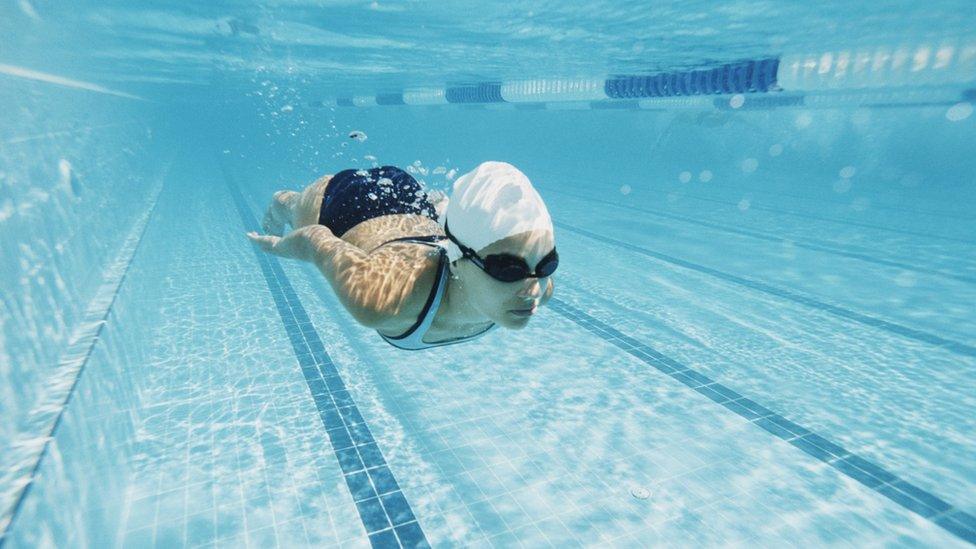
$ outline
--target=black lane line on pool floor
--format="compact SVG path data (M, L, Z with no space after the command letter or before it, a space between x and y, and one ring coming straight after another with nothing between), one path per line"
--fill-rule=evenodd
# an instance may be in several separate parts
M276 258L254 247L254 252L270 291L343 474L347 486L354 500L360 517L373 547L430 547L425 536L397 482L350 393L346 389L334 363L324 347L301 302ZM221 165L225 181L246 230L262 232L236 184L226 169Z
M594 197L535 185L545 191L568 196L576 199L599 203L639 212L644 214L700 226L723 232L814 251L836 255L878 265L923 273L952 279L969 284L976 284L976 276L940 270L883 258L879 258L869 254L845 249L841 246L829 242L805 239L789 239L764 232L714 223L687 216L656 211Z
M820 301L793 291L773 286L763 282L731 274L675 257L610 238L560 222L553 222L556 226L584 236L677 266L705 274L745 287L819 310L833 315L910 339L932 345L963 356L976 357L976 347L891 322L872 316Z
M811 456L833 467L845 475L878 492L906 509L932 521L962 540L976 544L976 517L957 508L935 495L909 483L894 474L799 425L729 388L661 353L560 299L552 298L548 304L554 310L581 327L726 408L775 436L791 444Z

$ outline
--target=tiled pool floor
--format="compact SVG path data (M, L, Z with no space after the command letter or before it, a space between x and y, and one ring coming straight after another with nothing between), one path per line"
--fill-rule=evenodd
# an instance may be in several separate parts
M388 346L341 311L327 284L313 268L290 261L267 261L264 272L235 206L238 184L243 203L254 217L272 190L249 192L253 183L229 168L230 186L216 163L173 171L126 284L132 298L122 305L144 321L125 328L146 344L148 360L129 365L138 405L127 411L135 429L125 474L129 476L126 507L118 540L125 546L368 546L376 520L387 520L392 510L409 508L419 532L433 546L749 545L768 546L965 545L962 539L648 364L586 326L614 324L601 313L582 323L576 313L605 303L583 284L585 261L566 262L559 300L522 332L501 332L467 345L408 354ZM337 434L327 431L335 417L323 412L321 397L327 394L351 437L367 426L372 441L355 446L372 483L360 475L350 480ZM404 501L384 507L386 518L357 501L367 487L389 494L371 466L382 462L396 480ZM761 386L735 386L735 378L681 356L677 359L757 400L763 395ZM341 383L323 377L324 388L309 380L309 356L328 357ZM660 346L633 328L641 323L638 316L620 318L616 327L654 350ZM560 234L567 250L584 250L584 237L567 232ZM813 421L808 427L830 438L830 424ZM797 418L797 408L779 407L777 413ZM276 304L267 275L279 281ZM299 332L309 352L307 357L295 337Z

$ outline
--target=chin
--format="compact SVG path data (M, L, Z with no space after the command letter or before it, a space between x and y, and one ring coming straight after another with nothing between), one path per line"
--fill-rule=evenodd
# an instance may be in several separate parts
M510 329L519 330L526 327L534 315L526 317L516 317L507 312L502 312L500 319L496 319L495 322L506 328Z

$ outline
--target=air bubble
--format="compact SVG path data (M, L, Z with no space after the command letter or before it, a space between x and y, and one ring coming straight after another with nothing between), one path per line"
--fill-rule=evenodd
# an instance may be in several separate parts
M852 166L845 166L839 171L839 175L841 178L848 179L852 178L856 172L856 168Z
M782 154L783 150L783 145L778 143L770 146L768 152L771 157L776 157Z
M691 181L692 176L691 172L687 171L684 171L679 174L678 178L681 183L687 183Z
M748 210L751 206L751 204L750 200L744 198L739 201L737 205L738 209L743 212Z
M744 105L745 99L744 95L740 94L735 94L730 98L729 103L730 107L734 109L738 109Z
M350 132L349 138L354 139L360 142L363 142L368 139L366 133L358 130Z
M640 486L635 486L631 488L630 493L635 499L645 500L649 498L650 494L649 490L647 488Z
M756 171L759 164L757 159L753 158L747 158L742 161L741 166L742 171L746 173L752 173Z
M632 190L630 186L625 184L620 187L620 193L624 195L626 195L630 194L631 190Z
M699 175L699 181L704 182L708 182L712 180L713 178L713 173L709 170L703 170Z
M973 107L971 103L967 102L959 102L950 107L946 112L945 116L949 121L956 122L963 120L972 115L973 111Z

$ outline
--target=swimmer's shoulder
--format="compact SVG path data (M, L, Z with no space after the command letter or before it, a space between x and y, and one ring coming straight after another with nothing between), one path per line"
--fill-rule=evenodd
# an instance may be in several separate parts
M381 301L386 304L379 313L376 323L373 327L385 335L398 336L414 325L418 319L438 279L440 263L439 251L433 247L410 242L391 242L370 253L373 279L372 289L388 297Z

